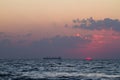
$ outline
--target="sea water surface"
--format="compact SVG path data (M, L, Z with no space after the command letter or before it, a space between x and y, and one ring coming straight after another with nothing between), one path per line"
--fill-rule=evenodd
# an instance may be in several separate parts
M88 61L84 60L72 59L61 59L59 60L55 59L51 60L37 59L0 59L0 80L120 80L120 60L94 60Z

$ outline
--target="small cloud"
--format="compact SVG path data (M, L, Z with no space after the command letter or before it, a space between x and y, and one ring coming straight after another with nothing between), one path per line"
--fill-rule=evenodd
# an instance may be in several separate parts
M68 24L65 24L64 27L68 28L69 27Z
M32 33L26 33L28 34L24 35L24 37L28 37L32 36Z
M73 20L73 23L80 23L80 21L78 17L77 19Z
M27 35L26 33L26 37L28 37L32 36L32 33L28 33Z
M0 37L4 37L6 34L4 32L0 32Z
M0 35L3 35L4 33L5 32L0 32Z

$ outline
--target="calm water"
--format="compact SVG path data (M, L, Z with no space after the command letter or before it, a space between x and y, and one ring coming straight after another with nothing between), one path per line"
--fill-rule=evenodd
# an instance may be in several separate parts
M120 80L120 61L118 60L94 60L90 61L80 60L71 59L55 60L49 60L35 59L21 60L23 59L15 60L5 60L1 59L0 62L0 80Z

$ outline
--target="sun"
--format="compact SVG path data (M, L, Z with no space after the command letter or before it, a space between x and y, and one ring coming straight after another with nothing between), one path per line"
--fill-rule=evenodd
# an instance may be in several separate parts
M78 33L74 36L79 37L80 37L80 34Z
M94 60L90 57L86 57L85 60L89 61Z

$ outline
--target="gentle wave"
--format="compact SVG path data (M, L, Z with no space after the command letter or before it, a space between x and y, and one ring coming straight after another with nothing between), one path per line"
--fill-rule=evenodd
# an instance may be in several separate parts
M60 72L45 72L41 73L37 72L25 72L25 74L24 72L22 76L26 76L32 78L54 78L67 77L81 77L94 78L120 78L120 75L108 75L104 73L74 73Z
M117 61L107 60L100 60L96 61L92 60L93 61L74 60L41 60L0 60L0 80L120 80L120 63L117 59Z

